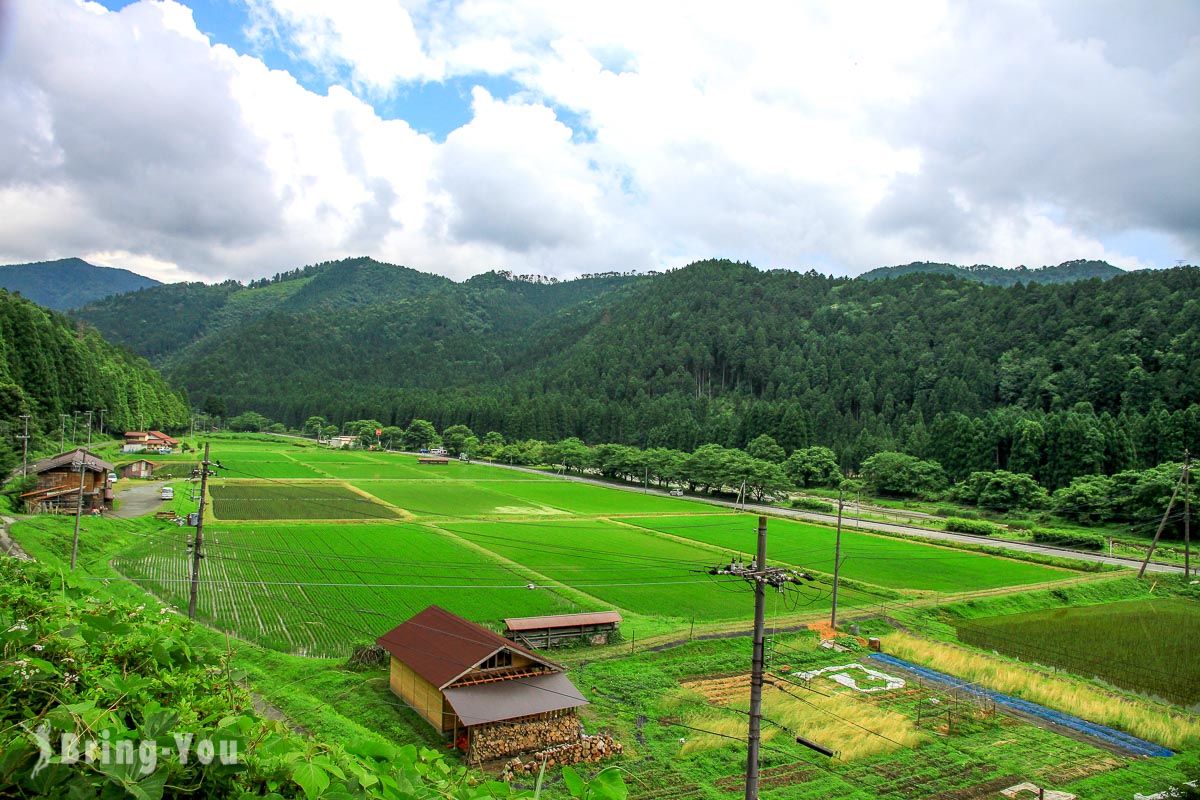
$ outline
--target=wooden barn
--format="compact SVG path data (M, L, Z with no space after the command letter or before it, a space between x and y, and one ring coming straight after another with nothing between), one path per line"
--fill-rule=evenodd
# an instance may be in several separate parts
M505 635L508 639L524 644L528 647L545 649L583 642L595 645L607 644L614 634L622 619L617 611L582 613L505 619L506 630Z
M118 469L118 473L121 478L149 478L153 477L156 464L143 458L138 460L127 464L121 465Z
M37 476L37 488L21 495L27 510L33 513L75 513L80 504L80 470L84 470L83 481L82 503L84 512L100 509L107 510L112 508L113 491L108 477L114 466L81 448L41 460L30 465L29 473Z
M377 639L377 643L390 653L390 688L398 697L465 752L470 761L487 761L579 742L583 732L575 709L588 703L566 676L564 668L521 646L437 606L431 606Z

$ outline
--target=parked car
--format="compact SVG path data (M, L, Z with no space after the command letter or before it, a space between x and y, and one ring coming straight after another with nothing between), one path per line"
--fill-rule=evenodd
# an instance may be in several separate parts
M684 496L684 493L683 489L671 489L669 493L671 496L680 497Z

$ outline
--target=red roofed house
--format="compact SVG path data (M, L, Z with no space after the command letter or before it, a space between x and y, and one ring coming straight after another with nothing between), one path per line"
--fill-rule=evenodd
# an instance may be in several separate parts
M487 761L580 741L582 729L575 709L588 703L565 675L564 668L511 641L436 606L431 606L377 639L377 643L390 653L390 689L416 712L467 752L469 761Z
M159 431L131 431L124 434L125 443L121 451L126 453L141 452L147 450L157 451L162 450L171 451L179 446L179 441Z

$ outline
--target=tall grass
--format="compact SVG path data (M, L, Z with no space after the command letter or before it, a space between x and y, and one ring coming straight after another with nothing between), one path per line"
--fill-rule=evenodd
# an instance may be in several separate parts
M1181 748L1188 739L1200 738L1200 717L1158 703L1118 696L1114 692L1067 677L1046 675L1028 667L1003 659L974 652L955 646L924 640L903 632L893 632L883 638L885 650L897 656L979 684L990 689L1015 696L1101 724L1122 730L1173 749Z
M763 691L763 715L776 724L764 723L761 734L763 742L798 735L834 750L838 759L847 762L908 747L917 747L926 737L908 717L844 695L821 695L804 692L804 698L797 697L805 690L784 686L790 693L767 684ZM687 709L686 725L712 733L687 733L680 754L689 755L744 742L748 735L748 722L745 716L711 707L697 712L693 710L698 704L681 701L676 706L679 710ZM748 686L736 698L730 697L729 707L745 713L749 707ZM738 681L745 687L744 675Z

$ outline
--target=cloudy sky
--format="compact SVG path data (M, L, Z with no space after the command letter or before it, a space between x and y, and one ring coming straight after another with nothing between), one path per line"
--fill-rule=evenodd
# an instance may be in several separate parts
M1037 267L1076 258L1100 258L1127 269L1200 262L1200 4L1192 0L1014 0L1010 2L778 2L491 0L162 0L0 0L0 264L76 256L165 280L245 280L323 260L362 255L460 279L492 268L567 277L589 272L663 269L714 256L842 276L916 260Z

